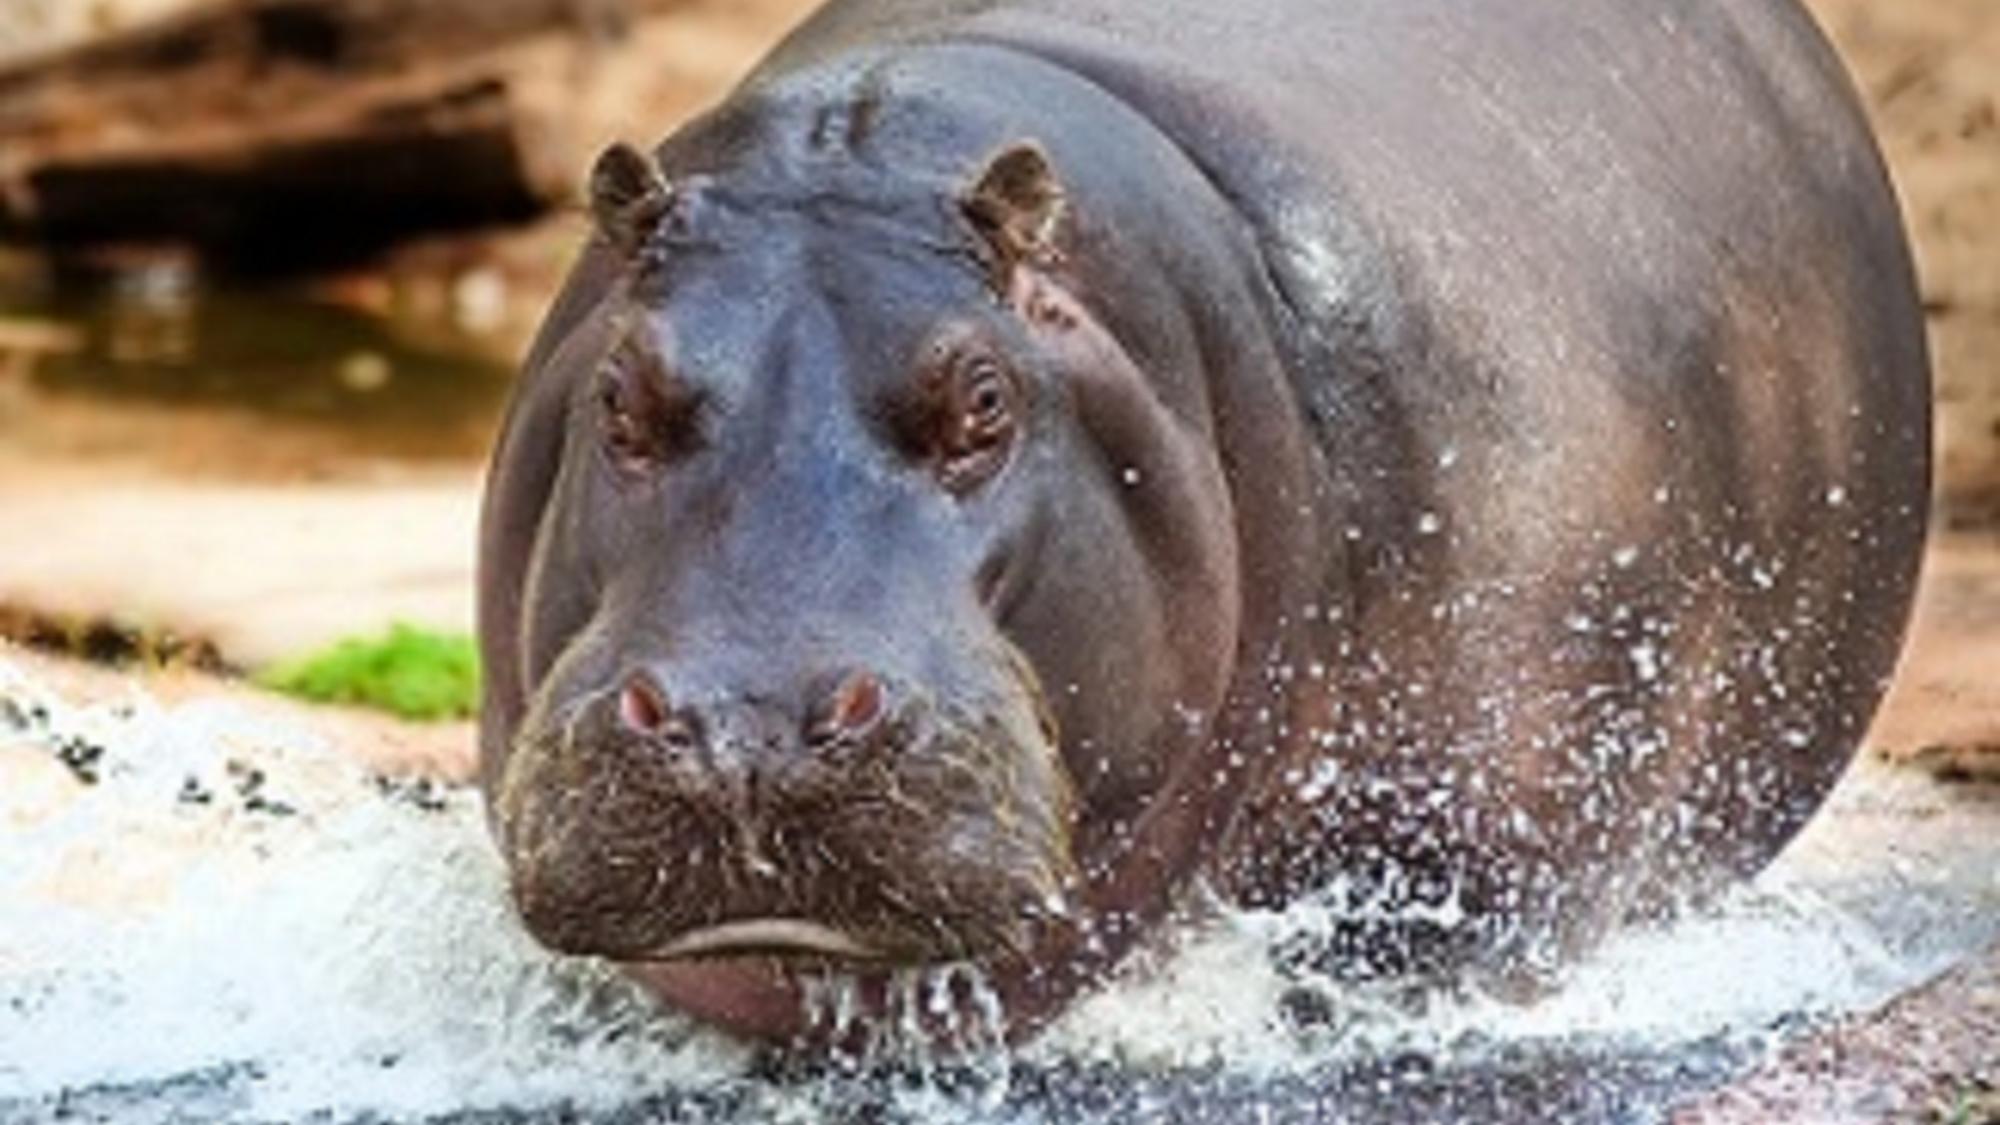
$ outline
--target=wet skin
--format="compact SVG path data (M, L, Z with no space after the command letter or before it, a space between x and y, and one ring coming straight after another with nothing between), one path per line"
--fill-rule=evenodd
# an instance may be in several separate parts
M1495 1L1309 5L922 4L888 1L826 7L723 104L648 154L614 147L592 173L595 233L536 343L494 459L481 548L482 780L523 921L548 946L622 961L679 1007L758 1037L811 1035L804 984L831 972L855 977L864 1010L890 1007L896 969L975 963L1021 1035L1101 977L1199 881L1254 906L1319 895L1342 920L1316 962L1358 976L1415 972L1530 984L1617 923L1656 915L1761 866L1803 823L1854 750L1896 656L1921 546L1928 471L1928 372L1905 244L1874 148L1828 50L1790 2L1713 0L1664 23L1646 5L1560 5L1544 18Z

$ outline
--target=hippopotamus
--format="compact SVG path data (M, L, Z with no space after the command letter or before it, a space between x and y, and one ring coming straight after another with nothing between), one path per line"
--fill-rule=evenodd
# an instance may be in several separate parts
M839 981L856 1021L891 1018L899 979L937 974L916 1019L980 1003L1020 1037L1116 971L1133 949L1202 903L1327 912L1316 964L1344 978L1466 981L1525 996L1615 927L1662 918L1763 867L1819 805L1862 739L1901 646L1925 533L1929 466L1928 356L1908 248L1885 169L1838 61L1796 0L1241 0L833 0L802 23L729 96L648 151L613 144L588 175L589 237L528 355L490 467L479 559L482 784L520 918L543 945L619 963L670 1004L749 1038L812 1041L815 991Z

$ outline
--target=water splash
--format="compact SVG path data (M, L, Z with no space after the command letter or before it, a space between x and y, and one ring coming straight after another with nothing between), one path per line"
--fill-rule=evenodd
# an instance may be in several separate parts
M269 716L207 701L166 708L139 696L109 706L70 708L0 664L0 699L10 700L16 747L0 766L11 782L0 802L0 851L15 859L0 870L0 1002L15 1018L0 1021L0 1100L46 1098L67 1088L148 1081L233 1067L256 1075L231 1117L269 1121L313 1112L419 1114L449 1108L565 1102L614 1106L668 1082L740 1072L746 1052L659 1010L614 973L587 962L554 960L533 947L507 913L502 875L470 795L444 792L420 805L387 794L305 731L274 727ZM96 748L94 784L47 757L36 764L21 746Z
M897 1080L911 1094L927 1094L956 1105L996 1111L1009 1099L1012 1057L1006 1042L1007 1027L1000 996L983 968L969 962L896 969L874 1005L868 1004L862 983L849 974L826 973L808 979L802 1004L812 1039L834 1044L832 1057L843 1076ZM875 1009L878 1018L863 1021L861 1012Z
M2000 881L1947 815L1927 838L1910 832L1909 808L1936 797L1922 780L1874 775L1841 791L1828 817L1769 875L1712 916L1615 939L1540 1004L1355 988L1273 954L1338 920L1324 903L1259 914L1196 898L1177 940L1160 942L1023 1052L1007 1051L993 988L971 965L903 972L856 1050L809 1067L763 1057L663 1011L605 966L546 954L521 935L471 793L381 785L293 720L235 702L160 703L142 695L78 708L0 660L0 1053L0 1120L49 1121L66 1109L121 1120L472 1120L911 1121L1278 1121L1535 1117L1634 1121L1676 1084L1724 1072L1806 1017L1873 1004L2000 930ZM807 1013L843 1042L859 1029L856 985L834 974L808 990Z

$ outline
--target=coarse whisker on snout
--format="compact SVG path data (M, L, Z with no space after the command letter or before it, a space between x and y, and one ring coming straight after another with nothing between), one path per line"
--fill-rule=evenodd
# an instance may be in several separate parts
M734 901L743 897L745 882L740 876L740 864L732 861L731 857L723 856L713 866L721 885L722 901Z
M982 759L991 755L961 753L959 749L977 740L955 739L948 740L934 737L924 746L922 753L935 769L955 776L973 787L982 799L992 799L996 780L988 762Z
M810 853L819 860L826 872L836 874L845 874L849 867L846 860L828 846L825 838L813 838L810 848Z
M951 956L963 956L970 952L966 938L936 908L927 908L892 880L884 879L877 893L883 904L896 912L903 924L917 931L928 933L937 950ZM929 890L935 902L950 902L948 891L935 879L931 879Z
M649 910L657 908L665 904L670 897L668 891L670 876L669 865L662 859L656 859L652 866L652 877L642 900L643 907Z
M614 689L603 687L582 693L576 698L565 703L558 715L556 726L558 733L557 749L566 757L575 754L578 724L594 704L611 697Z
M910 814L919 821L927 821L935 817L935 810L906 791L899 776L891 775L879 794L885 803Z

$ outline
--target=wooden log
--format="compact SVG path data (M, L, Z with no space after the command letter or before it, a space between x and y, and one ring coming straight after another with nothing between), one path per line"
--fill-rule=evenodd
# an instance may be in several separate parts
M401 69L431 61L500 47L535 34L556 31L598 40L617 39L640 16L674 7L680 0L214 0L167 19L122 30L52 54L0 65L0 104L28 89L66 78L116 82L133 77L152 81L174 73L191 74L214 66L247 63L257 70L286 65L339 72L348 76ZM257 90L240 87L235 93L254 101Z
M27 208L0 221L0 231L58 249L107 244L188 242L233 266L252 269L307 268L360 258L408 236L523 220L541 212L561 191L560 185L538 182L533 158L523 150L523 127L504 81L491 79L410 99L390 100L327 122L292 122L101 152L68 152L37 163L25 177Z
M672 0L231 0L0 71L0 239L64 250L119 243L186 243L227 264L260 269L308 268L361 257L409 236L527 219L566 197L577 154L565 151L563 84L528 80L554 66L580 70L593 41L620 34L627 20Z

